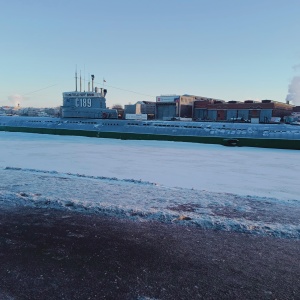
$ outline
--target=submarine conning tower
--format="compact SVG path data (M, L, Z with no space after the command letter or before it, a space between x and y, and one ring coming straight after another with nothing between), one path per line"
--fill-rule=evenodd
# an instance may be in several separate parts
M77 91L77 71L76 73L76 90L72 92L63 92L63 104L61 107L61 114L62 118L78 118L99 119L103 119L108 118L115 119L118 117L117 110L111 109L106 108L106 101L105 97L107 93L107 89L94 87L94 75L91 75L92 81L92 91L81 91L81 77L80 80L80 91Z

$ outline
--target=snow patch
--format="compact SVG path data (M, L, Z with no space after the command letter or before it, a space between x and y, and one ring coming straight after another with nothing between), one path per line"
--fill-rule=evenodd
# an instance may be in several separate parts
M299 201L278 200L274 198L243 196L227 193L218 193L182 188L172 188L147 182L78 174L62 173L55 171L45 171L41 170L9 167L0 170L0 175L3 179L0 184L0 205L9 206L24 206L61 209L128 219L140 222L151 221L157 221L165 223L176 223L185 226L195 226L206 229L229 231L273 236L283 238L300 238L300 227L298 220L300 209Z

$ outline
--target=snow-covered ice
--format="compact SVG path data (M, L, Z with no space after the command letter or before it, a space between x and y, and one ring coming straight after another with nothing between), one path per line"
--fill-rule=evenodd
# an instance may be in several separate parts
M236 231L295 238L300 238L300 226L298 220L300 209L298 175L300 168L299 151L292 150L228 147L215 145L154 141L131 141L63 136L0 132L0 205L26 205L42 207L51 207L106 214L143 221L156 220L230 231Z

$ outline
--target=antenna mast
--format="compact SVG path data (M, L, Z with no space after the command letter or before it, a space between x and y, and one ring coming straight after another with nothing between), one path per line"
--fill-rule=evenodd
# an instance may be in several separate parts
M84 66L84 93L86 89L85 84L85 63Z
M80 93L82 90L82 84L81 73L81 69L80 71Z
M76 87L75 91L77 92L77 66L76 64L75 77L75 89Z

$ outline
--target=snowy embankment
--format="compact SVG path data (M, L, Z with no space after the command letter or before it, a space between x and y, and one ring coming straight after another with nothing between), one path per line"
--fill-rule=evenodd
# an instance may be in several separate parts
M1 132L0 137L0 205L8 207L22 206L45 207L109 215L141 221L155 220L169 223L173 222L189 226L250 233L289 238L300 238L300 227L298 219L300 211L300 203L296 176L300 166L299 151L246 148L227 148L220 146L165 142L145 141L125 141L76 137L69 137Z

